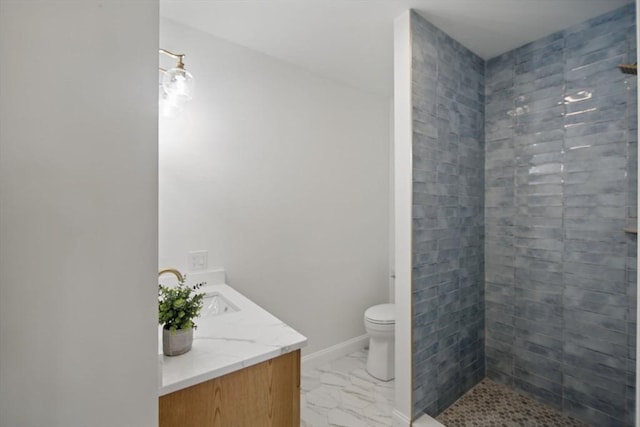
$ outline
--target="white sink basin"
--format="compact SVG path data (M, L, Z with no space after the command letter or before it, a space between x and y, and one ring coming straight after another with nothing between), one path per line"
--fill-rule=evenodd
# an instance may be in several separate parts
M200 318L204 318L221 315L226 313L230 313L239 311L239 308L234 305L226 298L217 292L213 292L207 294L203 300L203 307L200 313Z

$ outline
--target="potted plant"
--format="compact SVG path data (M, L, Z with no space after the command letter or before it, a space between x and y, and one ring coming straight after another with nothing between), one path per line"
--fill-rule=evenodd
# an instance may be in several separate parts
M184 285L184 279L175 287L170 287L159 285L159 324L163 326L163 353L168 356L176 356L187 352L192 348L193 335L193 331L196 327L194 320L199 314L203 305L204 293L197 294L195 291Z

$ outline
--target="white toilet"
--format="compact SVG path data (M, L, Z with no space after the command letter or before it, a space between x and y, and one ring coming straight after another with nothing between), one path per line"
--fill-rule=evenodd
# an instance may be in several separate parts
M395 360L394 353L395 331L395 304L380 304L369 308L365 311L364 318L365 328L370 337L369 351L366 368L369 374L380 380L387 381L394 379L394 366Z

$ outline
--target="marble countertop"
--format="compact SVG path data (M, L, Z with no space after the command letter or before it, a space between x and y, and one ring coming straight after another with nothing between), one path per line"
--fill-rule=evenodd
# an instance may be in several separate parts
M191 351L179 356L168 357L162 354L161 328L159 328L159 360L161 373L159 392L160 396L260 363L286 353L297 350L305 346L307 342L306 338L265 310L226 284L204 285L199 291L210 293L219 293L240 309L236 312L226 313L196 320L197 328L194 332L194 339Z

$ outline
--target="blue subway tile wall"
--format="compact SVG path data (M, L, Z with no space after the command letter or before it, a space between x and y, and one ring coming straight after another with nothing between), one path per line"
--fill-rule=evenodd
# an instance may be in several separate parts
M622 230L637 223L637 115L636 77L622 74L616 65L636 62L635 7L630 5L526 45L486 62L485 151L485 303L486 327L485 350L487 376L533 396L568 414L597 426L632 426L635 412L636 236Z
M413 327L413 403L414 415L426 412L434 416L447 407L484 377L484 216L484 61L416 14L411 14L412 48L413 158L413 239L412 245L413 267L412 291Z

